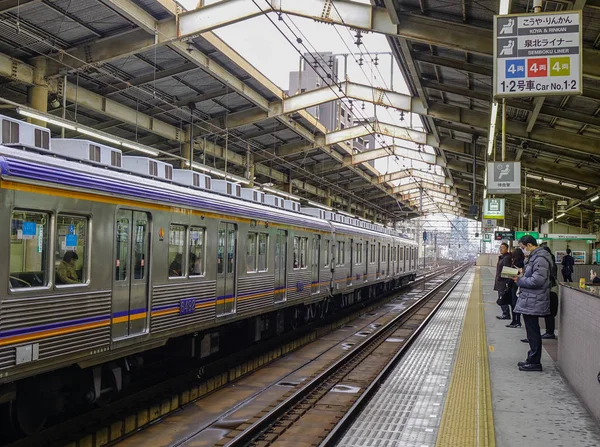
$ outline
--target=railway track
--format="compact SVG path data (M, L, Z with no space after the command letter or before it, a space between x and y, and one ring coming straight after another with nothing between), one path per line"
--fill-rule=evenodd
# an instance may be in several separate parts
M100 408L49 428L38 434L9 444L10 447L61 446L73 447L86 446L93 447L115 443L144 428L153 424L203 396L260 368L264 365L308 343L347 322L358 315L380 305L381 299L364 307L349 309L344 316L335 319L306 326L299 333L289 334L267 342L245 354L250 359L239 364L240 354L221 359L203 368L200 379L198 369L187 371L165 382L151 386L119 400L104 408ZM394 294L419 286L443 273L445 268L436 272L432 272ZM382 299L389 302L391 297Z
M438 286L383 327L372 337L367 339L347 354L290 392L263 412L230 432L215 445L226 447L257 446L305 446L334 445L359 410L361 403L367 400L375 386L399 359L420 331L464 275L462 270Z

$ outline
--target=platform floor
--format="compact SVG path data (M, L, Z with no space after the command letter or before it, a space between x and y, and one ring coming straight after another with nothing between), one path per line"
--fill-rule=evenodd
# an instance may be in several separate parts
M482 446L518 447L526 445L533 447L600 447L600 426L584 407L572 389L563 379L549 351L555 356L557 342L553 340L544 341L545 350L542 357L544 372L519 372L517 362L525 360L528 345L519 340L525 337L525 329L506 329L507 321L495 319L500 310L495 302L498 295L493 290L494 268L478 267L470 270L455 289L363 412L339 445L348 446L405 447L459 447Z

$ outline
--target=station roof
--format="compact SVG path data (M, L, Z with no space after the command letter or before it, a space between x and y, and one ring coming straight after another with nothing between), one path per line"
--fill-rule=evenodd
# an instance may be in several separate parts
M484 162L492 98L492 19L497 10L499 1L377 0L375 5L397 25L397 33L385 32L414 99L387 92L383 103L422 114L428 135L412 132L409 139L435 148L429 155L442 175L412 169L401 175L383 176L369 162L369 154L358 156L347 143L348 133L337 139L303 108L295 109L281 90L208 29L178 40L176 18L183 10L174 0L82 0L76 1L0 0L0 75L3 79L0 97L27 104L28 87L34 83L32 70L44 57L50 93L49 112L61 116L63 91L67 100L67 118L99 130L155 147L178 157L190 135L195 141L195 160L243 177L249 154L256 162L256 182L274 185L312 201L324 203L329 196L335 208L385 219L400 219L418 216L419 202L414 189L422 188L431 202L424 207L428 213L445 212L468 215L475 181L475 202L481 207ZM528 209L532 206L535 217L551 217L553 202L565 198L574 208L565 218L594 221L594 207L588 200L596 195L600 150L600 51L600 0L550 0L544 2L544 10L583 9L584 37L584 95L580 97L547 97L544 101L528 98L508 101L508 160L521 160L526 171ZM521 210L520 196L508 196L508 225L514 225ZM372 133L399 135L407 131L382 123L368 123ZM511 12L524 12L531 7L531 0L513 0ZM343 95L364 95L366 86L346 85Z
M388 8L394 22L399 24L398 35L388 39L403 69L412 94L422 99L428 106L426 126L441 141L449 174L461 197L473 191L473 156L477 156L477 167L475 173L477 202L480 208L484 181L484 155L487 149L492 99L493 66L492 43L493 16L498 13L499 1L393 0L378 0L378 6ZM583 10L583 82L584 92L582 96L550 96L543 98L507 99L507 160L521 160L527 195L526 213L533 213L535 225L538 218L552 218L553 201L567 200L571 209L561 221L567 220L577 226L593 222L595 218L594 205L589 199L596 197L600 183L598 172L600 165L600 42L600 0L549 0L543 2L543 11ZM507 194L507 225L516 225L522 210L521 196ZM529 0L513 0L510 13L530 12L533 2ZM466 211L471 201L464 201L460 204Z

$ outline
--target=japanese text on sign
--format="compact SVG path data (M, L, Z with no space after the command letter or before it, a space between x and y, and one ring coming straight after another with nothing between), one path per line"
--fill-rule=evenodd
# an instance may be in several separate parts
M581 24L581 13L576 11L572 12L495 16L495 37L494 54L495 58L494 97L504 97L566 95L582 94Z

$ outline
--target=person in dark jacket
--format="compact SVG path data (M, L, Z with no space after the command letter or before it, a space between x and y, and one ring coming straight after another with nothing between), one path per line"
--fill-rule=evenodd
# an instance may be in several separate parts
M511 281L512 303L512 323L505 327L514 328L521 328L521 314L515 311L517 299L517 293L518 287L514 281ZM524 265L525 257L521 248L517 247L512 250L512 268L524 269Z
M498 260L494 286L494 290L498 292L499 299L503 295L510 283L510 279L501 277L501 272L504 266L509 267L512 265L512 257L509 251L508 244L502 243L499 249L500 255ZM501 305L502 315L495 317L502 320L510 320L511 318L509 305Z
M567 248L566 255L562 257L561 264L562 265L561 272L562 273L564 282L573 282L572 278L573 268L574 264L575 264L573 256L571 256L571 249Z
M517 363L520 371L542 371L541 359L542 349L542 340L540 331L539 318L550 314L550 280L552 265L552 257L547 251L538 247L536 239L530 235L525 235L518 241L525 255L529 254L529 261L526 265L524 271L513 279L519 288L518 297L515 310L523 315L527 333L527 337L530 347L526 361Z

